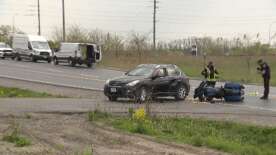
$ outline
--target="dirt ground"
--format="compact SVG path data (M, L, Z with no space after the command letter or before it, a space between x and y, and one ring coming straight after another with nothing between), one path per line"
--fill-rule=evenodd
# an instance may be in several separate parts
M179 145L167 143L159 143L148 137L137 135L124 134L116 130L93 124L87 120L87 114L76 114L72 115L58 114L35 114L27 114L20 116L0 116L0 154L7 155L70 155L72 154L81 155L85 152L90 152L93 148L93 155L169 155L218 155L225 154L204 148L198 148L186 145ZM21 135L30 139L32 144L30 146L22 147L15 147L14 144L2 141L3 136L9 132L14 126L14 124L17 124Z

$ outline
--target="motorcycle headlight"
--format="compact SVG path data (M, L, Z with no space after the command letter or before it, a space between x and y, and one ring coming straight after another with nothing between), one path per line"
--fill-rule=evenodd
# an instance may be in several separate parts
M134 86L140 82L139 80L134 80L136 81L133 81L127 84L127 86Z

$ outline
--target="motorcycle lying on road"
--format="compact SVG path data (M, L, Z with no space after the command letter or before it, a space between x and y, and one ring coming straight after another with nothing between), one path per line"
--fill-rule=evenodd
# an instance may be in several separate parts
M242 102L244 99L244 91L245 87L243 85L236 83L225 83L224 87L214 87L209 85L207 81L202 81L199 86L195 89L194 94L194 99L198 98L200 102L209 102L213 103L214 102L213 99L224 99L226 103L227 102Z

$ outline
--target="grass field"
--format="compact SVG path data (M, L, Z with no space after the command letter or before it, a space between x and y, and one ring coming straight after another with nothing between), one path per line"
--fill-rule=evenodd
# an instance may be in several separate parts
M257 60L261 58L268 62L271 68L272 74L271 84L276 85L276 72L273 71L274 68L276 68L276 56L207 56L206 63L209 61L213 61L215 63L216 67L220 73L220 80L232 81L248 83L262 83L261 76L256 72L257 64L256 64ZM179 66L188 76L193 77L201 77L200 73L203 68L204 64L204 57L199 57L187 56L179 53L175 53L161 53L157 55L153 53L147 54L142 55L141 57L129 54L130 55L122 55L118 57L112 54L105 54L101 65L104 66L120 68L126 70L130 69L139 64L144 63L162 63L175 64Z
M45 93L41 93L28 90L23 89L13 88L1 87L0 85L0 98L19 98L34 97L39 98L43 97L41 98L48 97L58 97L60 96L55 96Z
M89 115L89 120L102 123L105 125L114 127L125 132L142 134L154 137L162 141L175 142L181 144L188 144L200 147L206 147L237 155L276 155L276 128L266 127L261 127L249 125L218 121L212 121L203 119L181 118L156 118L139 121L126 117L116 117L106 114L98 112L91 112Z

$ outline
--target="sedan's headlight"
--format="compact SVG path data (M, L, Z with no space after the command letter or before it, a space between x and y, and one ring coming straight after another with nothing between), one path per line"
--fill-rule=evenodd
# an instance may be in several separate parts
M107 80L106 80L105 84L108 85L110 81L109 79Z
M134 86L140 82L139 80L134 80L136 81L133 81L127 84L127 86L132 86L130 87Z

